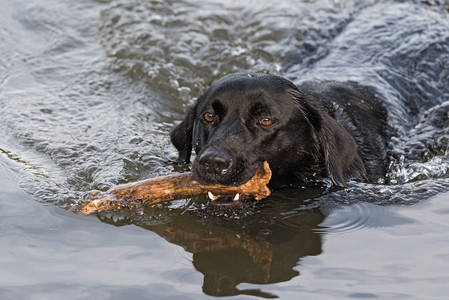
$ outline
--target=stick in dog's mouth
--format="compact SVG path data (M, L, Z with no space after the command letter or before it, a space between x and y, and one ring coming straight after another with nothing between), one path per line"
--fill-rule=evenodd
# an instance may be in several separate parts
M192 179L192 173L186 173L166 176L149 179L133 183L119 185L105 192L92 191L85 196L85 201L78 206L70 210L81 215L86 215L103 211L116 211L124 209L131 209L143 206L149 206L160 203L169 201L189 198L193 196L200 196L205 195L213 202L219 201L224 195L224 199L232 197L232 201L227 202L237 204L249 197L259 200L268 197L271 193L267 185L271 178L272 173L267 162L263 162L249 181L239 186L209 185L203 185Z

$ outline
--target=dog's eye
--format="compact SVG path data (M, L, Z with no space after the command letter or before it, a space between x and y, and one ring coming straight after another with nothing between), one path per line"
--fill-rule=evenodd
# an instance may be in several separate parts
M271 126L273 124L273 120L269 118L265 117L263 119L262 117L259 121L260 124L264 126Z
M203 118L206 122L210 123L214 121L214 114L210 113L211 112L207 112L203 114Z

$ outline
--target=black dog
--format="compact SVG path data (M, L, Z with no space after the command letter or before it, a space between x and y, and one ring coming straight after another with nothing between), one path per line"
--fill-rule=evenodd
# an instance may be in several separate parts
M335 185L344 186L349 178L370 182L376 182L384 177L386 170L386 146L390 135L387 123L387 113L381 102L370 89L351 82L332 82L306 83L298 88L291 82L279 76L263 74L233 74L224 77L213 85L200 97L183 122L175 128L171 135L171 141L179 152L178 163L189 163L192 147L197 155L192 167L194 178L204 184L240 185L250 179L263 161L268 161L273 173L271 187L314 180L328 176Z

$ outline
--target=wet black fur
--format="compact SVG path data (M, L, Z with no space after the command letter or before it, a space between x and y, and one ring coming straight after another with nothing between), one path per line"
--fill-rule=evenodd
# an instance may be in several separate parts
M346 186L347 180L353 178L361 181L376 182L386 174L386 145L389 137L386 110L370 89L351 82L329 82L307 83L297 87L291 82L279 76L263 74L233 74L224 77L211 86L197 101L183 122L174 129L171 135L171 141L179 152L178 164L188 163L193 148L197 155L192 167L194 178L204 184L217 183L227 185L239 185L250 179L262 161L268 161L273 172L272 187L329 177L335 185ZM275 122L270 126L263 126L258 121L267 116ZM205 122L203 115L207 112L213 113L216 117L212 123Z

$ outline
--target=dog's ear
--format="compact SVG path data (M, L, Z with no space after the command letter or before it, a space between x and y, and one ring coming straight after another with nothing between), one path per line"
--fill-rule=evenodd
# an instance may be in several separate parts
M190 162L191 153L192 151L193 129L194 121L196 110L196 106L190 109L186 117L179 125L175 127L170 136L172 143L178 151L179 155L176 164L186 164Z
M347 181L349 176L354 176L354 177L362 180L366 180L366 173L363 161L358 154L357 147L354 139L345 128L344 128L334 119L324 112L321 115L321 127L318 132L318 139L320 143L322 151L324 152L325 163L326 169L330 178L335 185L343 186L347 186Z
M293 97L298 105L300 112L313 129L315 138L319 145L320 151L324 153L325 166L329 177L335 185L343 186L347 186L347 180L350 175L362 180L366 180L366 173L363 161L358 154L357 146L355 141L348 131L326 112L321 108L307 101L302 93L298 89L292 88L286 91Z

